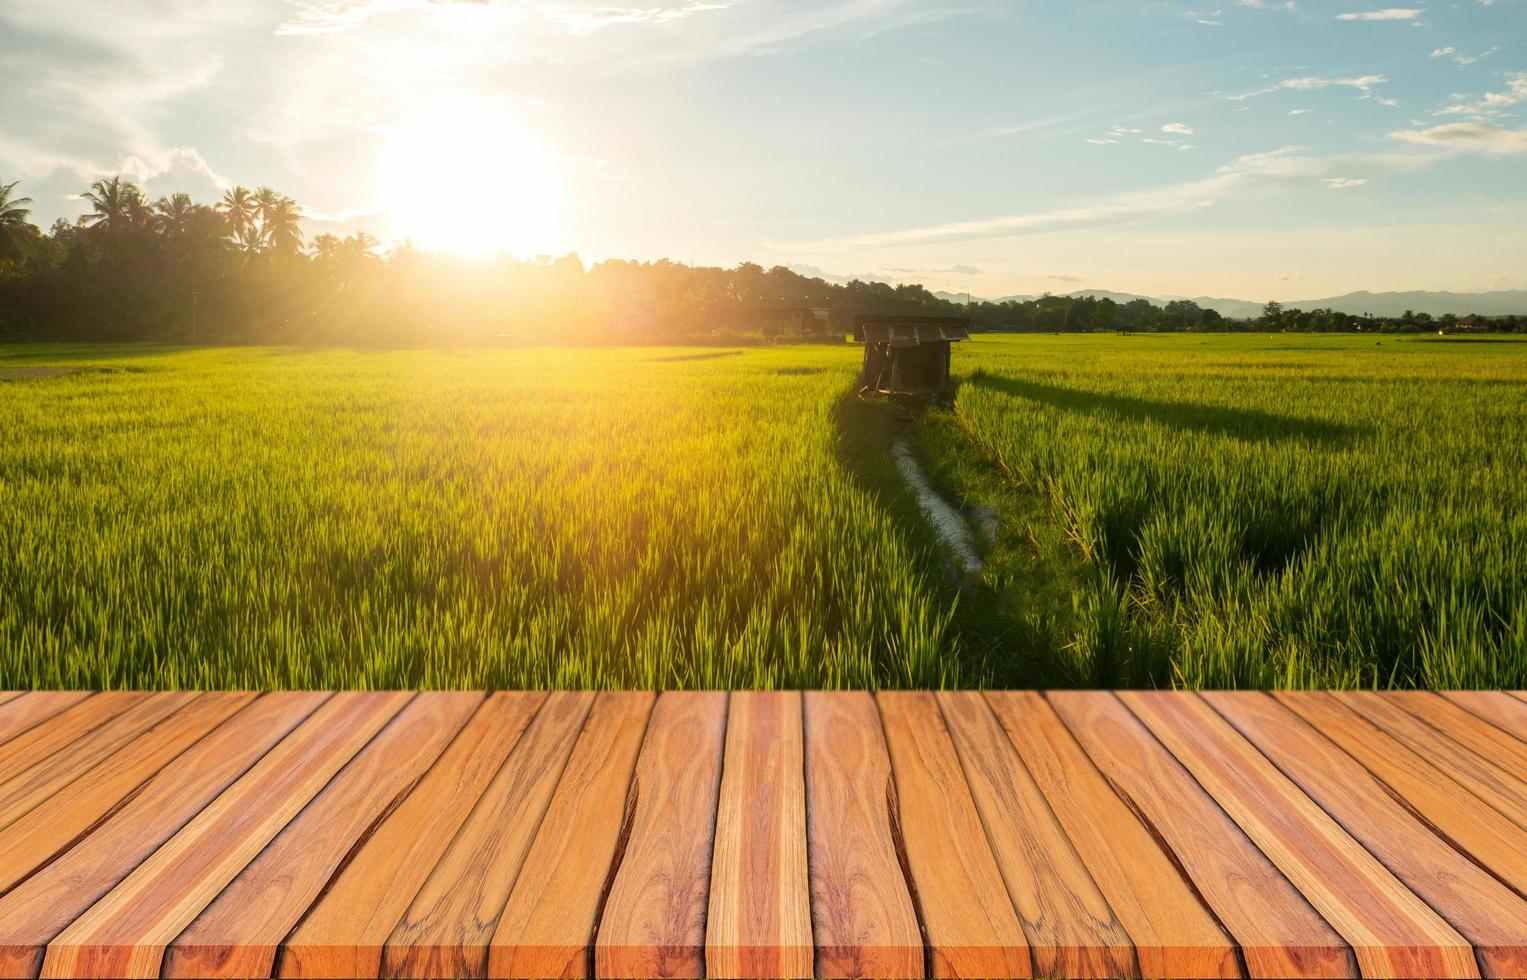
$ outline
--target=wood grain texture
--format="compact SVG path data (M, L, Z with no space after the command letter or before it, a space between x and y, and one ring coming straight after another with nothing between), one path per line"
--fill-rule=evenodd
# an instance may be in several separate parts
M496 776L547 695L539 692L501 692L490 696L402 804L379 826L283 945L276 967L279 977L378 977L385 942L490 782Z
M593 692L552 692L435 867L390 937L383 958L383 973L390 977L434 978L485 977L489 944L514 883L593 702Z
M111 719L63 745L26 769L0 784L0 829L10 824L144 732L191 704L199 695L186 692L164 692L152 694Z
M0 706L0 746L20 734L91 695L89 691L39 691L16 693Z
M932 975L936 977L1029 977L1033 975L1028 943L999 870L935 696L926 692L883 692L877 695L896 788L896 810L907 866L926 929Z
M1107 692L1049 692L1046 697L1091 759L1185 870L1203 899L1241 948L1249 974L1255 977L1356 977L1358 968L1349 947L1168 751L1150 734L1116 697Z
M278 947L340 865L378 819L416 783L482 701L482 694L434 692L416 696L233 881L168 948L161 973L162 977L262 977L271 975Z
M1417 753L1437 762L1462 786L1522 826L1527 827L1527 771L1519 773L1509 771L1492 759L1481 755L1404 710L1392 699L1376 692L1353 691L1343 693L1343 703Z
M1353 948L1364 977L1478 977L1478 970L1470 944L1399 880L1201 699L1175 696L1169 692L1119 692L1119 697L1143 722Z
M713 842L727 718L726 692L668 692L659 696L637 764L634 789L635 801L630 835L601 917L595 954L597 974L602 977L700 977L704 975L705 924Z
M868 692L808 692L804 700L810 890L816 976L830 978L923 976L924 950L916 912L899 855L894 822L895 795L887 749L876 704Z
M341 693L335 695L229 788L49 944L42 968L43 977L157 977L165 948L409 699L407 693Z
M1250 692L1205 692L1203 698L1411 889L1457 929L1476 949L1485 975L1495 977L1527 976L1527 903L1439 837L1393 797L1377 779L1318 732L1265 694Z
M325 894L282 946L275 969L281 977L376 977L382 967L382 949L397 924L495 775L499 772L547 696L539 691L502 691L488 698L407 798L362 845Z
M66 785L0 828L6 842L5 853L47 858L58 853L118 807L169 762L254 699L254 693L212 692L200 695L184 707L79 774L65 780ZM5 863L0 871L0 891L14 882L22 869ZM0 808L6 810L18 809L15 798L6 798ZM21 779L34 772L36 767L16 779Z
M1512 734L1521 739L1527 739L1527 703L1503 691L1447 691L1438 693L1460 707L1491 723L1503 732Z
M1527 895L1527 830L1472 794L1429 759L1413 751L1346 706L1344 699L1324 692L1280 692L1273 696L1353 757L1438 832L1523 895Z
M1510 731L1527 735L1527 726L1516 726L1504 730L1477 714L1456 703L1430 691L1396 691L1383 694L1385 699L1482 758L1489 760L1508 773L1527 779L1527 743Z
M1016 750L1114 912L1135 944L1141 972L1148 977L1238 977L1241 972L1234 945L1156 840L1108 784L1043 697L1036 692L990 692L987 697Z
M767 977L800 978L813 976L813 948L807 859L802 700L800 692L749 692L734 692L730 698L722 780L719 791L706 929L706 964L708 977Z
M651 692L605 692L598 695L510 895L489 948L489 977L582 978L591 976L593 943L602 901L619 857L635 765L655 698Z
M165 766L126 803L94 828L89 835L30 877L22 878L45 859L44 852L0 847L0 880L9 891L0 900L0 977L32 977L39 971L47 943L118 883L330 697L316 691L264 694Z
M1030 945L1035 974L1042 976L1116 977L1136 975L1137 965L1133 943L1095 883L984 698L978 692L943 692L937 696L994 855Z
M142 692L104 692L78 701L17 734L0 745L0 785L66 748L72 742L109 723L119 715L148 699L152 695Z

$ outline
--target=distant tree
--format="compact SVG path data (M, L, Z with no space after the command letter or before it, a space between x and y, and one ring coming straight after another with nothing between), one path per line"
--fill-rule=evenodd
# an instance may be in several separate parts
M0 267L13 262L19 257L24 243L36 233L29 221L31 198L13 195L19 181L8 184L0 184Z
M1284 325L1284 309L1281 303L1274 301L1269 301L1264 306L1261 314L1256 321L1256 325L1262 329L1274 330L1281 329Z
M246 187L234 186L226 191L216 207L227 219L231 236L237 240L247 228L253 224L256 214L256 203L253 195Z
M143 225L150 212L141 190L137 185L118 176L96 180L83 196L83 200L90 204L91 210L80 219L85 226L99 229L108 234Z

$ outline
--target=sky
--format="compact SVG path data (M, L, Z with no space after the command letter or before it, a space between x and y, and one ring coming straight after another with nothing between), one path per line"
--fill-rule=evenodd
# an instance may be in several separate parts
M155 196L181 190L210 203L232 184L274 186L303 205L309 235L366 230L388 243L407 237L428 248L697 262L782 264L831 278L871 278L987 297L1098 288L1147 294L1290 300L1366 290L1527 288L1527 0L553 0L0 0L0 70L7 92L0 120L0 184L19 179L39 225L83 211L78 195L100 176L127 174Z

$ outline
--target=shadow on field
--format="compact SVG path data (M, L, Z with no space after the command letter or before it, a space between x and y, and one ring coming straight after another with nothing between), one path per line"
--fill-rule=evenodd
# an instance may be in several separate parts
M709 360L737 356L744 353L740 350L725 350L727 351L708 352L692 354L673 355L651 358L653 363L670 363Z
M1344 443L1363 433L1360 428L1326 421L1273 414L1254 410L1152 400L1064 387L1024 378L994 375L978 371L967 377L965 384L1086 414L1108 413L1139 421L1150 421L1180 429L1262 441L1301 439L1326 443Z

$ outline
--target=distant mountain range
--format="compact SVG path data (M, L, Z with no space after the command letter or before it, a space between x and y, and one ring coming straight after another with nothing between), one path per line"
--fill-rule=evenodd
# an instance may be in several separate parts
M1473 293L1459 293L1444 291L1375 292L1359 291L1337 296L1316 299L1284 301L1282 306L1308 310L1322 308L1353 314L1371 314L1377 316L1401 316L1406 310L1438 316L1452 313L1460 316L1475 313L1485 316L1527 313L1527 290L1502 290ZM1260 314L1264 304L1245 300L1211 297L1147 296L1096 289L1088 289L1062 294L1073 297L1108 298L1122 304L1138 299L1144 299L1160 307L1170 301L1187 298L1204 308L1215 309L1224 316L1234 318L1251 318ZM938 292L933 294L948 301L964 302L966 297L963 293ZM993 302L1033 300L1035 295L1014 295L996 298Z

